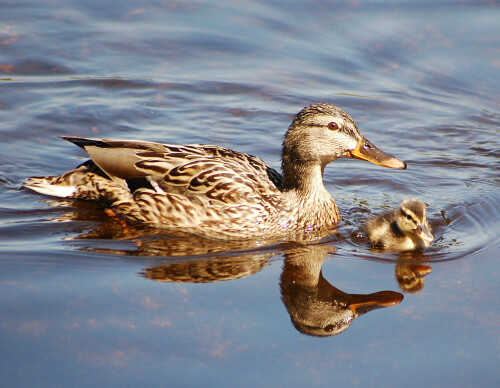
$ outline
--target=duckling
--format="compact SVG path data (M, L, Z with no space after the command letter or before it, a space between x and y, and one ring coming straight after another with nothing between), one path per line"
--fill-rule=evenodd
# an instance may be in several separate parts
M358 158L389 168L406 169L406 163L379 150L360 133L353 119L341 109L330 104L320 103L306 107L295 116L285 136L282 151L282 175L257 157L214 145L183 145L163 144L144 141L124 141L64 136L63 138L84 149L92 159L60 176L31 177L24 183L24 187L46 195L89 200L101 202L120 216L147 225L190 233L214 239L252 239L332 227L340 218L337 204L323 185L323 171L327 164L341 157Z
M426 217L426 205L421 201L414 199L407 199L402 202L399 208L392 211L381 214L368 220L366 226L368 236L374 247L395 251L405 251L422 249L429 246L433 239Z

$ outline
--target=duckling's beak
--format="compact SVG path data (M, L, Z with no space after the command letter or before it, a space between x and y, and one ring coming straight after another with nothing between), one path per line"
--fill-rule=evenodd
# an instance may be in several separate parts
M382 291L366 295L358 294L351 294L349 297L348 306L355 316L358 316L378 308L389 307L399 304L403 299L403 295L400 293L392 291Z
M347 156L358 159L365 160L384 167L399 169L406 169L406 163L397 158L390 155L382 151L365 138L361 137L358 141L356 147L352 150L347 152Z
M430 232L428 228L425 224L418 225L415 231L418 236L422 239L427 246L432 242L434 238L432 234Z
M430 266L422 265L417 265L419 264L415 265L410 266L410 267L412 271L417 277L422 278L431 273L432 272L432 268Z

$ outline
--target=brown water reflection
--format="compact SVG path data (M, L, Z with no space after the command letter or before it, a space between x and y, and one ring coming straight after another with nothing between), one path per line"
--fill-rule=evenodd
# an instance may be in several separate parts
M285 259L280 281L282 298L293 324L297 330L304 334L323 337L337 335L346 330L357 317L375 309L397 305L403 300L403 295L397 292L389 291L381 291L369 294L350 294L342 291L330 284L322 275L322 265L327 255L333 248L328 245L310 245L291 249L285 252Z
M369 294L350 294L337 289L324 278L321 271L323 262L334 247L328 245L294 245L284 250L285 258L280 280L280 285L282 300L289 314L294 327L301 333L320 337L337 335L345 331L358 316L379 308L391 307L400 303L404 297L401 293L390 291L381 291ZM253 254L247 255L218 258L202 258L195 260L167 263L145 269L140 275L152 280L163 282L209 283L237 279L255 274L265 266L273 254Z

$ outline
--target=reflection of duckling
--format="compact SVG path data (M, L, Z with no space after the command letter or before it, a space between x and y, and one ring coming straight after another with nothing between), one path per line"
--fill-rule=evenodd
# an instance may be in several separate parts
M366 225L368 236L374 247L390 250L405 251L409 250L422 249L430 245L433 239L426 217L426 206L423 202L413 199L408 199L403 201L399 208L395 210L381 214L368 220Z
M424 286L424 280L425 276L432 272L432 268L428 266L424 265L416 264L398 263L395 268L395 272L397 280L402 291L409 293L416 293L422 290Z

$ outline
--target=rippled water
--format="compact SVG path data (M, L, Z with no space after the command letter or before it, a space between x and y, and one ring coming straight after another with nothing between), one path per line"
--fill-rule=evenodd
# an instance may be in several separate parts
M499 347L498 258L500 227L500 102L498 92L500 81L500 10L496 2L310 2L306 1L266 2L143 1L117 3L57 1L3 3L0 18L0 150L0 386L197 386L324 386L341 385L382 386L498 386ZM153 140L174 143L212 143L256 155L278 169L281 139L294 114L310 103L321 101L337 104L353 115L361 131L376 145L408 162L407 171L389 170L355 160L337 160L325 170L325 184L337 201L343 218L336 233L309 247L284 242L271 245L216 244L205 240L166 236L153 230L140 230L108 215L95 204L50 199L19 188L27 176L62 173L86 159L81 151L56 136L65 135ZM435 241L424 253L396 254L371 250L362 229L365 218L396 206L406 197L417 197L426 202Z

